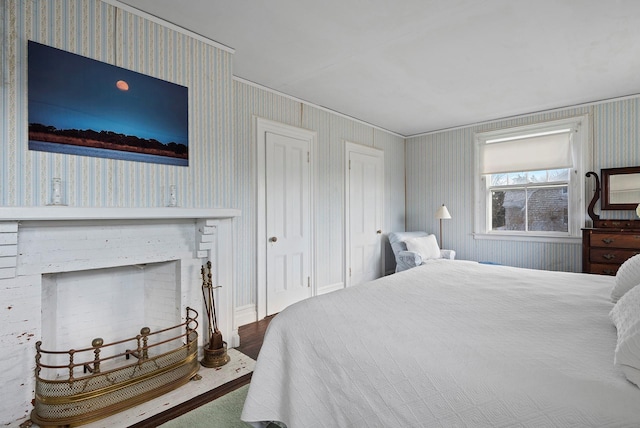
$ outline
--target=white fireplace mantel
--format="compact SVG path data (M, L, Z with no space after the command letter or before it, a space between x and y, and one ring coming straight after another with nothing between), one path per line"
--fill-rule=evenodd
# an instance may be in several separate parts
M91 207L52 206L22 207L0 207L0 221L36 221L59 220L109 220L140 219L215 219L230 218L240 216L240 210L223 208L192 208L170 207L137 208Z

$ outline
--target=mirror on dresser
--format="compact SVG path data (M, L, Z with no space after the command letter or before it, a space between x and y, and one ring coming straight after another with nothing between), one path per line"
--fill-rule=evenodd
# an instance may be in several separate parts
M640 166L635 167L601 169L602 185L602 194L603 198L601 208L603 210L635 210L640 202Z
M629 258L640 253L640 221L637 217L636 210L640 203L640 166L632 167L601 169L602 187L598 176L595 172L587 172L586 177L595 177L595 190L593 198L588 208L588 212L593 222L593 227L582 229L582 260L583 272L596 274L615 275L620 266ZM631 210L630 219L602 219L594 211L594 207L602 192L601 210Z

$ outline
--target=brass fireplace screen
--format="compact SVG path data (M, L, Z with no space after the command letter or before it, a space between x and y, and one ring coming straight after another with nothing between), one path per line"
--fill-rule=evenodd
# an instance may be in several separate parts
M97 420L161 395L186 383L198 373L199 365L197 358L198 346L197 320L198 314L193 308L186 307L186 322L153 333L145 326L137 336L104 345L101 338L94 339L91 347L77 350L61 351L44 351L39 340L36 344L36 376L35 407L31 415L31 420L42 427L53 426L77 426ZM43 359L65 358L60 355L68 355L68 365L43 364ZM114 351L117 347L121 348L129 342L133 343L132 349L121 352ZM181 334L172 331L183 328L185 332ZM114 354L105 356L109 351Z

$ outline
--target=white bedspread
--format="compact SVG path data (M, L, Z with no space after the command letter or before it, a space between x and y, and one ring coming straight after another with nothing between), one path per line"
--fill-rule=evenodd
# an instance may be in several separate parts
M432 260L425 265L371 282L300 302L284 310L271 321L256 366L241 419L248 422L280 421L290 428L335 427L586 427L640 427L640 389L630 383L613 363L617 331L607 316L613 305L609 298L614 278L604 276L530 270L460 261Z

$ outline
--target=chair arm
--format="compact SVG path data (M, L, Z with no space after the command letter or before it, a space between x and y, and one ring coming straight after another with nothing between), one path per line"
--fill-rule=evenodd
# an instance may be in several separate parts
M446 259L454 260L455 258L456 253L455 250L440 249L441 258Z
M422 258L419 253L411 251L402 251L398 253L398 262L396 268L396 272L400 272L414 267L419 266L423 263Z

